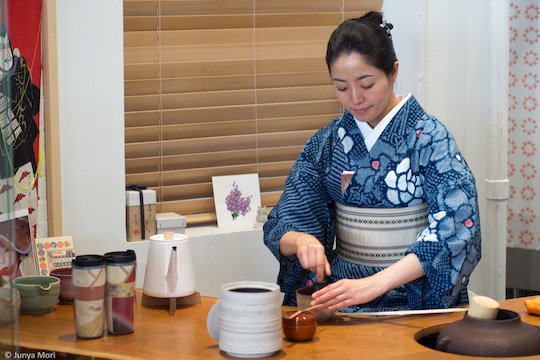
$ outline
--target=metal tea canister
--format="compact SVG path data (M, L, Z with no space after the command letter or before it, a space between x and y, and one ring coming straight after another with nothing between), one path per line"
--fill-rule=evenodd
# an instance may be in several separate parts
M105 285L106 281L105 258L100 255L81 255L75 257L72 261L72 277L74 297L74 313L76 333L77 337L89 339L102 337L104 333L105 301Z
M136 306L136 254L132 249L126 251L110 252L105 254L106 272L107 277L106 284L106 319L108 332L114 334L127 334L134 331L134 326Z

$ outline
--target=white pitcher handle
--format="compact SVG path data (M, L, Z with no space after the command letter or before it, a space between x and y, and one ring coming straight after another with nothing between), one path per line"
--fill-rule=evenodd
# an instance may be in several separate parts
M175 291L176 286L178 277L177 270L177 247L173 245L172 249L169 264L168 270L166 278L167 282L170 292L174 293Z

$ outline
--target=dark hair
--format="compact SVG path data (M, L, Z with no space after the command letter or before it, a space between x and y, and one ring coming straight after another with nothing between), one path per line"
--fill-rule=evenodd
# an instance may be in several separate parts
M327 46L326 61L329 70L334 61L344 54L349 55L356 52L364 57L368 63L384 72L388 77L394 73L394 64L397 60L392 41L390 31L393 27L390 23L383 22L381 13L372 11L359 18L346 20L335 29L330 38Z

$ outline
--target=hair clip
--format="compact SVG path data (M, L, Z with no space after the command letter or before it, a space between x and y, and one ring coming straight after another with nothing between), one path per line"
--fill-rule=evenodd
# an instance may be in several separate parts
M391 30L393 29L393 25L392 24L387 22L384 19L383 21L379 26L385 30L387 34L390 38L392 37L391 34Z

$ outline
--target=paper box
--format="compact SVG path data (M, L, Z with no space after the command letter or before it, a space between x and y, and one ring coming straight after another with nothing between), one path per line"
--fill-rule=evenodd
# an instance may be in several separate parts
M52 270L62 268L68 268L72 266L72 261L75 256L74 244L71 236L60 236L58 237L36 238L35 241L37 255L36 260L39 275L48 276Z
M142 191L143 195L144 233L144 239L142 235L141 218L142 218L139 192L130 190L126 192L126 217L127 239L129 241L149 240L150 236L156 234L156 193L154 190L146 189Z
M160 213L156 215L156 221L158 234L162 234L166 231L172 231L176 233L184 234L186 225L186 217L172 212L166 213Z

